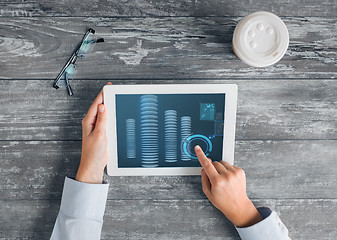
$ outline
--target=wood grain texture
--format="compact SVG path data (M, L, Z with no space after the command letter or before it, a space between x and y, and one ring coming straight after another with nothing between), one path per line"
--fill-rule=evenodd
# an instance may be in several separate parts
M130 16L140 16L144 17L153 16L244 16L256 11L270 11L281 16L327 16L332 17L336 16L337 9L335 0L322 0L318 2L314 0L298 1L293 1L289 0L281 1L273 0L269 1L257 0L239 1L219 0L215 1L199 0L174 0L169 1L161 0L157 1L145 0L140 0L136 1L128 0L121 1L115 0L102 0L92 1L88 0L76 1L63 1L41 0L22 1L6 0L0 0L0 16L18 17L37 16L113 16L121 17Z
M136 1L98 0L64 1L34 0L28 1L0 0L0 215L0 239L49 239L58 211L65 176L75 176L79 164L81 148L81 120L95 97L108 79L115 84L236 83L239 87L239 96L236 135L235 164L246 170L248 194L257 206L267 206L277 211L294 239L336 240L337 236L337 109L337 0L277 1L249 0L245 1L207 0L144 0ZM110 186L101 239L222 239L239 240L234 227L211 204L202 192L200 176L148 177L105 177ZM248 67L234 55L231 45L234 28L241 17L260 10L270 11L280 16L287 26L290 37L289 47L283 59L275 65L260 69ZM89 26L105 39L105 43L97 45L91 55L77 62L79 71L72 85L75 95L69 98L64 89L55 90L50 86Z
M137 18L106 18L96 17L78 18L62 17L54 18L43 17L39 18L0 18L0 79L54 79L57 75L81 39L87 28L92 27L97 30L97 34L105 38L105 43L97 44L92 54L86 58L78 61L78 70L77 79L224 79L242 78L251 79L302 79L313 78L317 79L337 77L337 51L336 47L337 35L337 19L321 17L291 17L283 18L288 28L290 36L290 45L283 59L275 65L264 68L253 68L246 65L234 55L231 45L233 31L239 18L235 17L211 17L199 18L189 17Z
M337 140L332 140L305 140L301 141L236 141L235 164L246 170L248 196L255 198L274 198L281 199L304 198L337 198ZM81 142L49 141L28 141L12 142L2 141L0 146L3 150L0 154L0 182L1 192L0 196L1 200L50 199L59 199L61 195L65 176L74 177L78 168L81 148ZM108 198L113 200L150 199L165 200L206 199L201 190L201 182L199 176L187 176L161 177L105 177L110 184L110 189Z
M147 239L151 240L162 239L168 240L175 239L208 239L225 239L236 240L240 239L237 234L235 229L223 215L211 205L208 200L112 200L108 200L104 220L101 239ZM309 239L334 240L337 235L336 225L337 221L335 213L337 209L337 199L289 199L285 200L265 199L253 201L256 206L268 206L276 211L288 228L293 239ZM0 211L1 215L5 216L0 227L0 235L5 239L46 239L50 237L59 207L59 201L36 200L38 201L25 200L23 201L0 201L1 206Z
M336 104L337 80L283 80L136 80L113 80L113 84L141 84L204 83L210 84L227 83L237 83L239 88L236 137L243 140L256 139L266 140L299 139L337 139L337 111ZM107 81L103 80L74 80L72 86L75 96L69 97L64 89L55 90L52 86L52 80L47 81L31 80L0 80L0 90L2 110L0 114L0 140L81 140L81 121L96 95Z

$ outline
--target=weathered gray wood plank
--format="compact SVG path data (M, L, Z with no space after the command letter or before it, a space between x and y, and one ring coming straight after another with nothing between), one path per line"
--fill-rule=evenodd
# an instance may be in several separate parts
M145 83L151 84L160 83L206 83L210 84L223 83L237 83L239 87L236 138L241 139L337 139L337 112L336 103L337 81L333 80L198 80L140 80L136 81L128 80L111 81L116 84ZM0 80L0 103L2 107L0 114L0 140L81 140L81 120L85 114L96 95L107 81L103 80L74 80L73 85L74 96L69 97L64 89L55 90L52 86L52 81L26 80Z
M108 200L104 218L104 223L102 231L102 239L199 239L240 239L230 222L206 200ZM293 239L319 240L334 240L337 236L336 223L337 199L304 199L282 200L266 199L254 201L257 206L267 206L277 211L283 221L288 228ZM59 208L59 201L25 200L23 201L1 201L0 216L5 216L0 227L0 235L6 239L46 239L50 237L55 219Z
M102 18L98 17L78 18L63 17L53 18L44 17L40 18L0 18L0 79L54 79L69 57L88 27L92 27L97 30L97 34L103 36L107 42L97 45L92 54L85 59L78 61L78 70L77 79L183 79L224 78L228 79L239 78L255 79L290 78L296 79L315 78L337 78L337 21L335 17L328 18L322 17L290 17L284 18L290 34L290 45L285 57L278 63L272 66L264 68L253 68L246 65L233 54L231 44L232 36L236 23L241 18L233 17L209 17L204 18L182 17L172 18L168 17L160 18Z
M109 78L116 84L133 83L141 84L172 83L237 83L239 87L239 99L236 150L236 164L246 170L248 195L255 200L256 206L269 206L277 211L295 239L336 239L337 167L337 81L337 4L336 0L282 1L185 1L121 1L109 0L94 2L88 0L60 2L45 0L20 1L0 0L0 80L0 167L0 217L0 239L49 239L57 213L65 175L74 177L80 160L81 120L98 91ZM233 227L207 200L201 190L201 182L198 176L181 177L106 177L110 185L102 239L239 239ZM249 68L234 55L231 49L232 34L239 17L260 10L272 11L283 18L290 32L290 46L284 58L276 65L264 69ZM79 72L73 85L75 97L68 97L65 91L51 89L51 83L88 27L93 27L107 42L99 44L88 58L78 61Z
M157 1L144 0L138 1L133 1L103 0L94 2L87 0L62 2L47 0L19 1L9 0L0 0L0 16L18 17L19 16L100 16L117 16L121 17L130 16L220 16L244 16L256 11L270 11L282 16L336 16L337 9L335 0L323 0L318 2L313 0L308 0L304 2L287 0L288 1L278 1L274 0L270 1L257 0L251 1L230 1L226 0L212 1L203 0L199 1L182 0L168 1L163 0Z
M257 198L278 198L282 199L297 198L337 198L337 140L322 140L312 141L304 140L302 141L236 141L235 164L241 167L246 171L247 179L247 190L250 197ZM81 144L79 141L73 142L59 141L34 141L12 142L2 141L0 156L0 198L4 200L49 199L58 199L62 191L65 176L75 177L80 157ZM109 199L121 200L126 199L204 199L205 197L201 190L201 182L198 176L167 177L107 177L110 187Z

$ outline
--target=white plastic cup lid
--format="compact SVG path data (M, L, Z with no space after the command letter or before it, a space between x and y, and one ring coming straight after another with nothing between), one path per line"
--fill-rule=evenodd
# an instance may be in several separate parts
M234 53L244 62L249 65L255 67L265 67L276 63L284 56L289 44L289 35L285 24L279 17L272 13L266 12L255 12L242 19L237 25L234 32L232 44Z

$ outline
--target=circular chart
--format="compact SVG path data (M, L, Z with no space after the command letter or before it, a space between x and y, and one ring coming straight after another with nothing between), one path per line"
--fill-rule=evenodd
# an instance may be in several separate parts
M197 159L197 157L194 151L194 147L197 145L199 145L201 147L207 157L211 153L212 149L212 144L211 140L207 137L203 135L199 134L194 134L196 135L192 135L184 139L184 140L182 143L182 153L183 153L188 157L192 159Z

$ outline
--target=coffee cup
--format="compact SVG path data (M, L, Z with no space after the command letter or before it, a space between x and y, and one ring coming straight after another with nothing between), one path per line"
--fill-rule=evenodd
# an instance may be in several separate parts
M251 66L256 67L264 67L272 65L279 61L284 56L289 44L289 36L287 28L283 21L273 13L260 11L253 13L243 18L237 25L234 32L232 43L232 47L234 52L242 61Z

